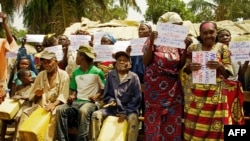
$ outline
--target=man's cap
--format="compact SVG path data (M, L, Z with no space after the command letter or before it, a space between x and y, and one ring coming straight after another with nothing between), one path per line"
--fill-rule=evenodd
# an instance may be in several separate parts
M129 54L124 51L118 51L117 53L116 51L114 58L117 60L120 56L124 56L130 60L130 58Z
M41 53L40 59L45 59L49 60L53 58L56 58L56 54L53 52L46 50L45 50L42 52Z
M90 58L94 59L95 57L93 50L93 47L92 47L88 45L81 45L77 51L85 54Z

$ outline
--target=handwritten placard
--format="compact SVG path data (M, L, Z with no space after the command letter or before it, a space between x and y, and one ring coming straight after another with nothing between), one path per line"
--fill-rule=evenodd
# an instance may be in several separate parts
M130 46L130 41L118 41L113 45L115 46L113 52L114 53L118 52L119 51L127 51L125 50L129 47L127 46Z
M131 50L132 48L130 55L133 56L138 56L143 55L143 51L142 51L144 44L147 39L146 36L145 38L141 38L133 39L130 41L131 45Z
M62 49L62 45L58 45L56 46L48 47L43 50L46 50L52 52L54 52L58 61L61 61L63 58L64 53L63 53Z
M94 45L94 48L93 49L96 55L96 59L95 57L94 61L115 61L115 60L112 56L112 55L114 52L114 47L116 46L112 45Z
M240 42L230 42L229 45L229 49L231 52L231 60L235 62L242 61L240 62L249 61L250 59L250 41L240 41L242 42L238 41Z
M10 52L10 51L6 53L6 58L17 58L17 52Z
M186 37L188 32L188 28L184 26L174 24L166 23L157 23L157 27L158 37L155 42L155 44L159 45L170 46L168 47L183 48L183 49L185 48L185 44L184 41Z
M69 37L70 43L69 50L76 51L79 47L81 45L89 45L89 41L91 40L91 36L89 35L70 35Z
M44 36L46 35L34 34L27 34L26 37L26 42L34 42L39 43L43 42Z
M214 69L210 69L206 67L207 60L208 61L212 61L216 59L216 52L212 51L194 51L196 52L192 52L192 62L195 63L200 63L201 65L201 69L197 71L193 71L192 74L193 83L208 84L216 84L216 70Z

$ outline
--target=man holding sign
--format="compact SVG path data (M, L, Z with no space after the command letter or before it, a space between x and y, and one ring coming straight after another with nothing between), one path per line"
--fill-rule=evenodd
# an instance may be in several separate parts
M10 51L14 51L17 50L17 46L18 47L16 43L13 39L12 35L6 22L7 22L6 19L7 18L5 13L1 12L0 13L0 17L2 20L2 25L5 31L6 35L6 39L4 38L0 38L0 60L1 64L0 71L0 102L1 104L6 95L5 89L7 88L6 84L7 78L7 65L6 56L6 52Z

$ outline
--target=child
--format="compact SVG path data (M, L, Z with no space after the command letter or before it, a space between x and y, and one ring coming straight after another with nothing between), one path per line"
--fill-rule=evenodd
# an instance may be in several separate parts
M106 84L104 89L103 98L104 102L108 104L101 109L96 111L92 114L92 128L94 132L91 137L93 141L97 140L100 130L101 124L105 117L110 116L118 116L118 122L121 123L126 119L128 120L127 139L129 141L136 141L138 133L138 110L140 106L141 100L141 91L140 82L138 76L134 73L128 70L131 68L130 56L125 52L121 51L116 53L114 57L115 57L116 61L115 65L115 69L108 72Z
M20 109L15 117L18 122L19 120L18 126L17 124L16 127L18 127L17 132L20 126L24 121L25 120L20 121L19 122L22 112L29 107L31 107L31 102L29 100L29 94L33 83L33 79L31 73L31 71L27 69L20 69L17 73L17 77L22 83L22 84L17 86L16 89L15 95L12 98L12 99L17 100L22 104ZM19 135L18 136L18 131L17 134L17 139Z
M28 69L30 71L31 77L33 80L33 82L36 77L36 74L32 71L30 69L30 62L28 58L24 57L20 59L17 64L17 71L21 69ZM13 78L11 90L11 96L13 96L14 95L16 90L17 90L16 88L17 86L21 86L22 85L22 81L18 78L17 73L16 73Z

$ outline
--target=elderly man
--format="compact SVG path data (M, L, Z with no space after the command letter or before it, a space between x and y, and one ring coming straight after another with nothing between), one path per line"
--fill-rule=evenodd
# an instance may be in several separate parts
M41 59L41 65L43 66L44 70L40 72L37 76L33 86L32 87L30 91L29 101L34 101L39 107L44 107L47 111L52 112L52 116L49 124L45 138L46 140L51 141L55 140L55 109L61 104L66 103L67 100L69 95L69 77L66 71L59 69L55 53L45 50L41 53L40 61ZM28 110L24 111L24 115L23 113L21 119L22 120L32 113L27 111L32 111L37 108L33 106L32 110ZM39 118L38 121L39 123Z
M93 132L91 139L92 141L96 141L99 135L100 130L102 126L102 121L108 116L118 116L118 123L122 123L126 119L128 120L127 141L137 141L138 129L138 112L141 101L141 91L140 82L138 77L135 73L130 71L131 66L130 57L126 52L120 51L115 54L116 63L115 64L115 69L108 72L107 79L103 95L103 101L108 104L103 108L97 111L92 114L92 121L91 119Z
M95 104L98 100L104 88L105 79L104 74L100 69L93 65L93 60L95 57L93 52L93 48L87 45L78 47L80 48L77 51L76 64L81 66L73 71L72 76L70 83L70 93L68 103L61 106L57 110L56 116L58 136L58 141L69 141L68 132L68 121L74 111L78 111L78 133L76 141L88 141L89 131L89 127L91 115L97 108Z
M12 35L6 22L6 14L2 12L0 12L0 18L2 18L2 24L6 34L6 39L4 38L0 38L0 60L1 64L0 71L0 102L1 104L6 95L5 88L6 90L7 84L6 86L7 76L7 67L6 52L11 51L17 50L17 46L18 47L16 43L13 39Z

